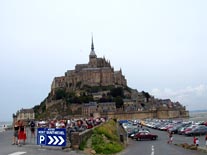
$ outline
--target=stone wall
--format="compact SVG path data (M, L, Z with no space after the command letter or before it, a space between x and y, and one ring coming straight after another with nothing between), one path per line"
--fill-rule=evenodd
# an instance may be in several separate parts
M168 116L168 111L166 110L161 110L157 111L157 118L163 119L167 118L171 118L169 117Z
M122 125L120 125L117 121L117 125L118 133L120 137L120 142L121 142L125 145L123 146L127 146L128 142L128 134L125 129L124 129Z
M134 119L138 119L155 118L161 119L178 118L184 118L189 117L188 111L171 110L162 110L156 111L156 110L154 111L146 111L130 112L115 112L101 113L101 116L104 116L110 118L120 119L127 120Z
M72 132L71 141L71 147L74 149L79 149L80 144L85 141L90 137L91 137L91 136L93 132L91 128L90 130L86 130L86 131L79 133L81 132Z
M74 149L79 149L81 143L88 140L92 135L93 133L93 129L89 129L89 130L84 131L80 133L81 132L72 132L71 139L71 147ZM128 143L128 138L127 133L123 127L117 123L117 127L118 133L120 137L120 141L126 146Z

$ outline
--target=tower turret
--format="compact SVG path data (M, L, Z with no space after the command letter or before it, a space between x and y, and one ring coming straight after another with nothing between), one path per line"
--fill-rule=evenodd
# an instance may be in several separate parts
M96 58L97 57L94 50L93 37L92 35L92 37L91 50L89 57L92 58Z
M93 37L92 35L91 51L89 57L89 66L93 68L96 67L97 67L97 57L94 50Z

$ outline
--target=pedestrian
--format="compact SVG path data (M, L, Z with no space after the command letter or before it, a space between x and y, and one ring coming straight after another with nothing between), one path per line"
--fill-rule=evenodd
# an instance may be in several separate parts
M205 145L207 149L207 135L206 133L205 140Z
M26 129L24 124L23 121L20 121L20 123L18 135L18 145L20 145L20 141L23 140L23 144L25 144L26 138Z
M196 138L196 145L198 148L199 144L199 140L200 139Z
M8 126L4 124L3 127L3 132L6 131L7 127Z
M196 137L194 135L193 142L194 146L196 146Z
M13 133L13 141L12 145L17 145L18 143L18 134L19 128L20 120L19 120L15 122L13 128L14 132Z
M35 138L35 122L32 120L30 123L30 128L31 134L30 141L31 143L31 139L34 138Z
M173 136L172 132L169 132L169 139L167 143L170 144L172 144L173 140Z

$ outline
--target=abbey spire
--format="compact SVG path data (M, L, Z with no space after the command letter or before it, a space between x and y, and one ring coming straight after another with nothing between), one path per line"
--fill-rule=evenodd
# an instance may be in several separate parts
M93 35L92 37L92 42L91 47L91 51L94 51L94 47L93 40Z
M95 57L96 58L97 57L95 53L94 49L93 36L92 37L91 49L90 56L89 54L90 58L94 58Z

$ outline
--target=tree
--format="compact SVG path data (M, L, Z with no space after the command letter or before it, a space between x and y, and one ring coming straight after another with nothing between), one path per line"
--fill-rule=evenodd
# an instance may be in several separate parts
M123 101L122 97L118 96L114 98L114 102L116 103L116 108L121 108L123 105Z
M147 92L142 91L142 93L147 100L148 103L150 97L151 97L149 93Z
M119 97L124 97L124 92L122 87L117 87L119 88L113 88L110 90L110 94L114 97L121 96Z
M55 92L55 98L56 100L63 99L66 97L66 93L64 89L57 89Z

